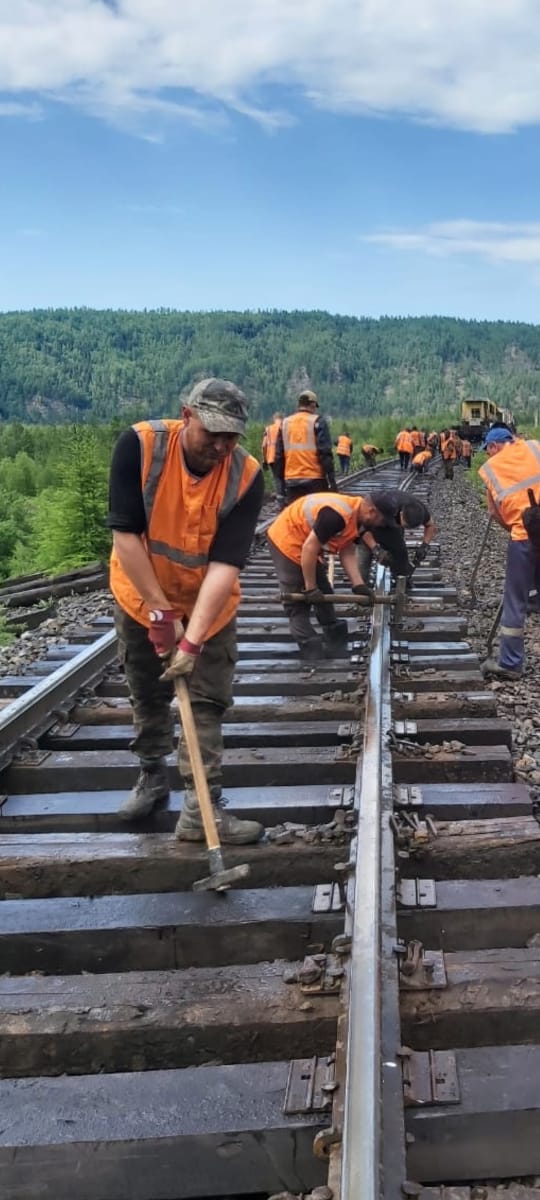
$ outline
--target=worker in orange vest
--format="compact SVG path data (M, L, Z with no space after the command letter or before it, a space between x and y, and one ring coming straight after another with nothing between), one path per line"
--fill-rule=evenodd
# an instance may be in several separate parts
M285 502L289 503L301 496L316 491L337 490L330 432L326 419L318 413L319 405L317 396L312 390L306 390L299 395L297 412L285 418L277 438L276 448L275 469L279 479L283 481Z
M135 787L119 809L123 819L134 820L147 816L170 793L166 758L173 748L173 720L171 710L175 678L184 677L189 685L204 766L222 840L236 845L257 841L263 832L259 822L241 820L222 810L222 718L232 701L232 682L237 655L235 618L240 598L239 573L249 554L264 491L261 465L237 443L248 420L248 403L242 391L229 381L213 378L197 382L183 407L182 418L141 421L122 434L116 444L111 462L109 527L114 531L109 583L115 600L115 624L134 713L135 737L131 746L141 766ZM177 838L200 843L204 836L189 758L181 738L179 749L179 769L186 788L184 806L175 830Z
M277 442L281 429L283 418L283 414L279 412L274 413L272 423L265 427L262 442L262 457L263 467L265 470L270 469L273 476L276 494L278 497L282 496L283 488L282 481L279 477L276 471L276 456Z
M339 555L341 564L352 585L353 593L371 596L372 592L365 584L357 562L356 542L365 527L382 524L383 517L371 500L364 497L323 493L314 494L300 498L284 509L267 530L270 552L282 591L286 593L303 593L304 600L284 603L292 636L298 644L301 660L316 661L334 653L347 640L347 620L338 620L333 605L323 601L323 596L333 594L322 558L324 548ZM310 621L310 605L312 604L324 636L319 637Z
M416 449L421 449L424 447L425 439L423 433L417 429L416 425L413 425L410 431L410 435L413 448L413 454Z
M412 469L418 474L422 474L432 460L433 456L431 450L427 449L420 449L414 456L411 463Z
M364 444L362 447L362 455L368 467L374 469L376 465L376 455L384 452L383 450L372 444Z
M399 432L395 440L395 447L398 451L400 463L400 469L402 473L408 469L411 455L413 451L413 443L411 435L411 431L408 427Z
M440 434L440 443L441 455L443 460L444 476L447 479L452 480L454 476L454 467L457 457L457 451L455 439L450 430L446 429Z
M439 445L439 436L436 431L431 431L427 437L426 442L427 447L434 453L437 449Z
M499 661L489 657L483 664L483 672L511 680L521 678L524 666L524 627L528 607L540 615L540 555L536 554L527 532L523 518L530 506L529 490L537 496L540 485L540 440L516 439L507 428L494 428L487 433L484 444L489 459L478 472L486 486L489 514L511 534L508 545L500 635ZM534 601L530 605L529 594L533 584L536 590Z
M461 460L466 468L470 470L472 457L472 445L469 439L466 438L462 440L461 447Z
M349 472L350 462L353 450L353 442L345 429L339 436L335 443L337 456L339 460L341 473L346 476Z

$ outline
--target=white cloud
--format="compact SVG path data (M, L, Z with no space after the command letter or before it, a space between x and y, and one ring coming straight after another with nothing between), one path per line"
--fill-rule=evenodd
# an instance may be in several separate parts
M461 219L452 221L431 223L416 230L405 230L391 229L364 236L361 240L399 250L407 251L411 250L437 257L464 256L476 256L493 263L512 263L536 265L540 263L540 222L484 222Z
M290 119L271 100L273 86L297 89L316 107L354 113L403 114L417 120L486 133L505 132L540 121L540 7L537 0L339 0L117 0L0 0L0 90L7 96L41 95L74 103L96 115L123 124L180 120L206 124L216 111L232 108L272 128Z
M0 117L25 118L31 120L40 120L43 116L43 110L40 104L34 103L23 103L15 101L0 101Z

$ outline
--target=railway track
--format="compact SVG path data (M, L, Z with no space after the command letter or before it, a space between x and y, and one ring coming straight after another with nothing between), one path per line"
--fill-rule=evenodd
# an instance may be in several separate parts
M191 1197L307 1192L325 1185L345 1200L397 1200L405 1195L437 1200L498 1200L495 1184L474 1182L540 1175L540 883L540 835L524 785L513 783L509 726L497 719L493 693L486 691L452 587L443 584L434 548L404 603L351 619L348 655L313 670L299 665L280 605L266 600L277 588L267 555L261 546L244 573L234 705L225 724L225 790L234 811L263 821L268 839L258 847L227 848L227 863L250 861L249 884L222 897L190 890L206 869L205 851L172 841L182 797L171 757L171 804L127 831L117 818L118 805L135 776L125 684L115 665L114 640L106 620L83 630L25 677L0 680L0 696L12 702L1 710L0 904L0 1195L11 1200L181 1200ZM533 1182L526 1191L503 1192L508 1199L540 1200ZM393 466L377 470L376 486L398 482ZM347 490L360 492L366 473L348 479ZM389 585L380 571L377 589L384 595Z

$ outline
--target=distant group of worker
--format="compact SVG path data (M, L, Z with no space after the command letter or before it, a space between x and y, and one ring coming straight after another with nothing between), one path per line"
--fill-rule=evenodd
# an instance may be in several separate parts
M242 391L230 381L213 378L197 383L184 403L181 418L141 421L119 437L111 465L109 526L114 530L110 578L115 604L115 622L134 715L134 738L130 746L140 762L139 778L119 810L126 820L142 819L169 796L168 754L172 751L174 722L170 706L177 680L187 680L205 772L221 840L238 845L258 841L264 831L258 821L241 819L224 807L222 718L232 701L232 682L237 658L236 617L240 596L238 577L249 555L265 489L259 462L237 443L247 426L248 402ZM372 557L389 566L394 574L409 577L425 558L436 529L426 504L397 489L366 490L361 496L337 492L329 425L319 413L316 394L307 390L299 396L298 411L283 420L278 413L266 432L265 461L284 488L285 504L267 530L268 546L300 658L315 663L345 652L348 628L328 599L332 592L323 552L337 553L353 594L372 598L368 580ZM540 442L517 439L508 429L492 429L485 440L489 461L479 471L487 487L490 513L510 534L501 633L501 660L485 667L507 678L518 678L523 668L525 619L532 582L537 584L535 611L540 612L540 508L532 490L540 485ZM396 440L402 471L423 452L441 448L444 463L467 457L467 443L459 449L453 430L425 436L413 426ZM204 834L190 758L181 738L177 758L186 793L175 831L181 841L201 842ZM422 539L410 561L403 530L423 527ZM321 630L317 633L309 616L313 607ZM377 446L365 446L367 456L379 454Z
M461 461L466 468L470 468L472 459L472 443L466 438L462 439L456 429L445 429L439 433L435 431L428 433L419 429L414 425L403 429L396 435L395 446L399 456L401 472L405 472L410 468L419 474L424 472L436 452L440 451L443 464L445 478L453 479L455 462Z

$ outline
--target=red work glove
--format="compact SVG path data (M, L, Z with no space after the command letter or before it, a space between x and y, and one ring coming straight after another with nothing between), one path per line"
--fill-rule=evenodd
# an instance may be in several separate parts
M175 649L179 640L183 634L183 625L177 614L172 610L153 609L149 614L151 623L148 633L148 637L159 657L168 658Z

